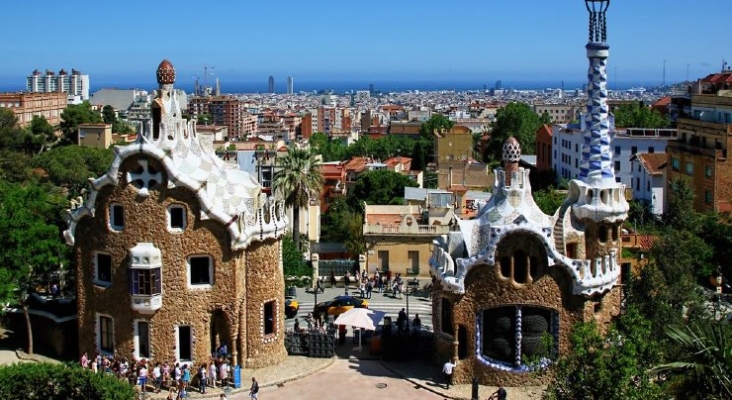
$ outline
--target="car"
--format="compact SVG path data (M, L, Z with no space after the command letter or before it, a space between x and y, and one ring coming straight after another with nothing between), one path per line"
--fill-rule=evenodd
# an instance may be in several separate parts
M316 305L314 309L314 316L324 315L337 316L347 311L352 308L368 308L369 304L367 300L362 299L351 296L338 296L331 300L323 302Z
M286 318L290 319L295 317L297 314L299 310L299 304L297 300L295 299L287 299L285 302L285 314Z

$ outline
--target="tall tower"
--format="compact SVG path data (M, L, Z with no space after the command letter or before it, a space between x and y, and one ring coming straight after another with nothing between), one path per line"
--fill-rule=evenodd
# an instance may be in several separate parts
M268 85L268 93L274 93L274 78L273 76L269 76Z
M619 238L622 222L627 218L628 204L625 198L625 186L617 182L614 175L607 94L607 61L609 53L609 47L606 41L606 12L611 0L584 0L589 14L589 41L586 47L589 62L586 116L583 128L584 139L579 178L571 180L568 200L572 207L572 215L585 225L585 258L590 261L593 275L607 275L605 271L617 262L620 244Z
M288 76L287 81L287 94L293 94L294 92L294 80L292 76Z

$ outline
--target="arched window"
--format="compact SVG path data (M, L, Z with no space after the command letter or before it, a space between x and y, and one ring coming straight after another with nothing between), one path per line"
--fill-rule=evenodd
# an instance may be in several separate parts
M454 332L452 324L452 316L453 312L452 302L448 299L443 297L441 304L441 332L452 335Z

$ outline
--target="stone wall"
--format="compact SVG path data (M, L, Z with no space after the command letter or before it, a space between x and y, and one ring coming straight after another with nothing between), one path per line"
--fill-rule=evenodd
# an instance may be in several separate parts
M439 302L444 295L453 300L453 326L463 326L467 331L467 357L458 361L454 376L455 383L469 383L473 377L478 377L481 384L492 385L519 386L529 384L544 384L549 377L536 374L501 371L481 363L476 356L476 313L489 308L507 305L533 305L552 309L558 312L559 322L559 350L561 355L569 351L569 336L573 325L585 318L585 299L571 294L571 279L558 267L550 267L540 278L530 285L516 285L501 278L497 266L475 266L466 277L466 292L463 296L437 291L434 296L435 302ZM439 314L435 314L434 326L437 332L440 328ZM440 351L444 351L445 344L436 340L436 346Z
M124 181L125 171L137 166L136 157L130 157L124 161L120 169L120 185L103 187L97 196L94 216L81 219L76 230L76 246L78 293L79 351L93 354L97 347L96 320L98 313L114 317L115 352L122 356L132 357L134 349L134 325L136 320L149 321L152 358L163 361L176 359L179 350L176 346L176 326L191 325L193 362L208 362L212 350L223 341L228 341L231 354L237 352L236 342L240 332L247 332L240 325L245 323L259 325L259 312L247 319L242 308L246 294L246 267L270 266L271 262L257 261L245 264L245 251L232 251L230 245L231 239L225 226L213 220L202 220L200 205L194 192L184 188L168 188L164 167L148 157L151 166L163 174L163 181L152 187L148 197L140 197L136 188ZM162 252L162 307L150 315L144 315L132 310L128 275L129 251L136 243L150 242ZM191 255L209 255L213 262L213 284L209 287L189 287L187 260ZM112 284L108 287L93 284L95 251L102 251L112 256ZM186 228L182 233L168 231L167 208L173 203L185 208ZM124 207L124 228L120 233L109 228L109 207L111 203L120 204ZM279 350L276 345L267 348L276 357L285 350L280 340ZM284 288L269 288L268 295L282 295ZM277 240L264 247L279 249ZM281 285L281 272L274 281ZM271 356L262 351L260 357Z
M242 362L246 368L257 368L277 364L284 360L287 354L284 344L284 294L285 290L282 266L280 262L281 248L281 241L268 240L264 242L254 242L246 251L246 299L244 312L247 316L240 335L246 340L243 345ZM267 302L274 302L274 333L265 335L264 326L264 307Z

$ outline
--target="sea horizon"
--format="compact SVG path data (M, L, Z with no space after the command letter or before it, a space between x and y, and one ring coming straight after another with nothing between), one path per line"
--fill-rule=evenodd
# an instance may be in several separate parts
M374 92L387 93L417 91L454 91L459 92L492 90L495 86L495 82L487 83L476 81L412 80L375 81L339 80L332 81L322 80L300 81L294 80L294 93L314 93L322 91L331 91L335 94L346 94L354 91L369 90L369 85L373 84ZM569 81L544 80L540 81L520 80L502 80L501 89L529 90L563 89L570 91L577 89L581 90L587 82L577 80ZM225 94L268 94L267 82L241 81L243 82L221 82L221 92ZM103 82L96 83L91 81L90 95L101 89L138 89L150 91L158 87L156 82L123 81L115 82ZM608 82L608 90L626 90L637 87L643 87L648 88L661 85L652 82L640 80L627 80L629 81ZM0 83L0 92L14 92L25 91L25 85L9 85L5 83ZM175 86L189 93L193 93L194 83L179 83ZM275 89L275 94L286 94L286 88L282 85L277 85ZM213 86L213 82L209 82L207 86Z

